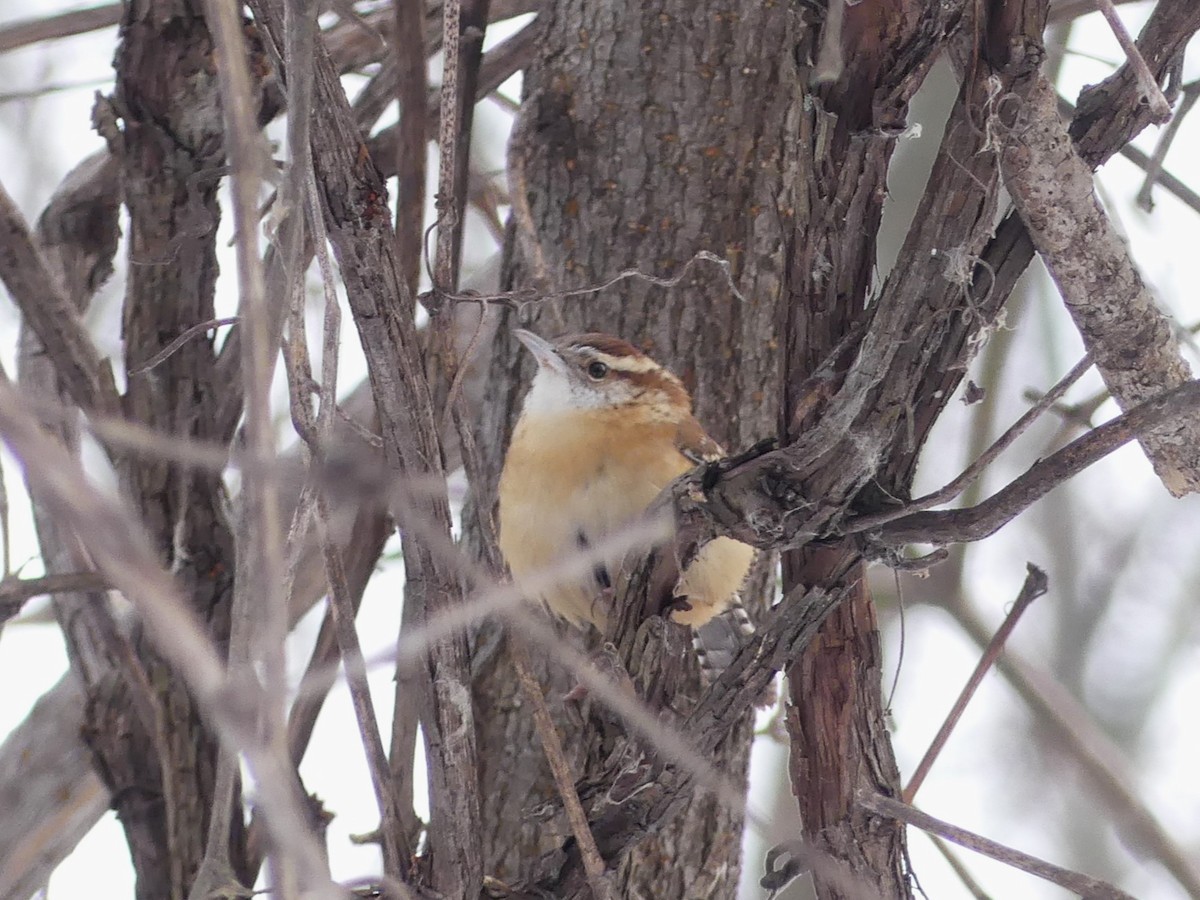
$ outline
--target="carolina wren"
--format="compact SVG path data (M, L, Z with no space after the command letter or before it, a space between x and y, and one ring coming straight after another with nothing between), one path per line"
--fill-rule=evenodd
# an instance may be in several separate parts
M624 340L603 333L566 336L551 343L525 330L514 332L539 364L508 449L499 485L499 545L517 584L583 548L596 545L637 520L668 482L700 463L722 457L723 451L694 418L690 396L678 378ZM673 621L698 627L729 608L749 569L754 551L750 546L722 536L704 545L679 578L674 594L680 602L671 613ZM560 582L531 596L571 622L591 622L603 631L621 559L605 560L588 579Z

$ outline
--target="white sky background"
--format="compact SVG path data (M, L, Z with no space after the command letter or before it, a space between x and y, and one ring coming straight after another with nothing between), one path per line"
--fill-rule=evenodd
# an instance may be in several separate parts
M1170 501L1136 447L1129 446L1080 476L1073 498L1085 537L1068 560L1034 528L1015 525L966 552L972 605L997 625L1022 582L1026 559L1043 566L1051 577L1051 594L1037 602L1018 629L1017 647L1036 662L1054 639L1046 609L1056 602L1055 588L1077 567L1093 578L1103 578L1110 542L1137 521L1162 531L1134 553L1148 560L1150 576L1124 586L1097 638L1114 648L1101 658L1128 662L1109 671L1088 673L1084 684L1098 697L1121 698L1124 672L1149 672L1143 650L1157 646L1157 637L1179 629L1185 649L1151 714L1151 726L1133 766L1152 808L1184 848L1200 849L1200 790L1192 769L1200 751L1195 698L1200 695L1200 653L1195 622L1172 620L1166 598L1197 584L1200 500ZM926 811L1052 861L1065 861L1057 810L1088 787L1062 759L1051 760L1026 737L1027 712L1003 679L990 674L921 793L920 804ZM58 85L86 85L25 100L0 99L0 178L32 221L66 172L101 143L88 125L93 90L110 91L115 29L0 54L0 95ZM1118 157L1100 173L1101 193L1131 243L1135 257L1164 307L1184 326L1200 320L1200 218L1158 187L1154 213L1144 214L1133 203L1142 173ZM907 615L905 658L893 704L895 745L902 772L910 773L979 656L974 646L944 614L922 605ZM346 692L332 692L301 770L307 785L337 815L328 833L334 877L351 878L379 871L375 849L351 846L346 836L375 828L374 802ZM1039 290L1020 317L1013 360L996 390L1004 392L998 428L1019 414L1024 389L1048 387L1081 356L1080 343L1053 290ZM58 679L66 664L61 638L52 624L9 625L0 640L0 738L22 720L37 697ZM50 896L132 897L132 875L121 829L109 813L51 879ZM1063 94L1074 99L1081 85L1102 79L1122 59L1119 49L1098 14L1078 21L1070 43L1096 58L1068 55L1062 74ZM394 562L372 580L360 616L360 632L368 655L392 647L399 619L402 573ZM918 488L938 486L966 465L961 449L973 409L953 402L929 445L941 451L924 461ZM1056 887L963 851L963 858L995 897L1059 898L1067 895ZM3 454L4 474L13 508L14 564L28 577L40 573L18 466ZM928 895L936 900L967 895L924 836L909 830L914 867ZM502 171L508 116L492 102L478 107L475 151L482 171ZM1132 875L1125 886L1137 895L1167 899L1185 896L1168 876L1112 843ZM756 749L751 803L765 811L779 791L780 749L764 739ZM1200 117L1192 114L1168 158L1167 168L1199 188ZM94 305L101 353L119 357L118 318L110 314L123 282L119 271ZM992 491L1040 454L1046 431L1029 436L987 476ZM341 386L346 391L365 375L349 315L345 315ZM0 362L14 372L17 316L12 303L0 303ZM71 4L41 1L0 7L0 23L76 8ZM468 231L464 255L468 271L492 254L495 244L477 221ZM392 703L391 669L381 666L371 680L382 728L389 728ZM290 651L294 677L298 678L319 619L319 608L298 629ZM222 306L232 311L236 286L232 253L223 248ZM1121 6L1121 15L1135 35L1150 5ZM889 673L896 665L896 630L887 630ZM1020 779L1021 772L1055 767L1055 777ZM1200 78L1200 61L1194 51L1184 81ZM934 121L916 141L937 143L939 129ZM1157 131L1149 128L1137 144L1151 152ZM1098 383L1092 377L1070 397L1089 396ZM891 185L896 196L922 187ZM276 410L286 410L286 394L278 392ZM1174 566L1153 566L1156 558L1174 559ZM744 899L761 895L747 886ZM1108 816L1099 803L1091 814Z

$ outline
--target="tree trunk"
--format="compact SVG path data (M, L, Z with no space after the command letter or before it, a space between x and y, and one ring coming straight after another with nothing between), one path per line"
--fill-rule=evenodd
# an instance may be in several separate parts
M116 61L117 87L110 110L120 120L121 130L110 134L117 147L124 201L129 212L131 259L123 322L128 383L124 414L165 434L224 443L230 436L214 427L220 397L204 388L215 383L216 354L211 339L193 339L148 373L137 370L186 328L212 318L217 271L215 240L220 211L216 194L224 161L224 133L211 40L199 9L181 1L131 3L125 11ZM84 733L126 833L136 873L138 898L184 898L204 855L215 778L216 742L191 696L138 625L129 630L106 613L107 598L92 597L93 608L82 617L62 613L73 662L88 687ZM165 565L172 569L220 648L228 641L234 546L225 511L221 476L162 461L126 457L115 459L124 490L140 512ZM63 545L51 523L40 523L44 550Z
M781 357L774 333L785 268L785 223L794 190L796 17L784 6L688 0L602 3L569 0L546 5L540 16L539 55L526 75L526 95L511 145L510 180L520 211L510 232L506 278L512 287L553 291L597 285L628 269L680 282L669 288L631 277L601 292L535 306L525 324L546 335L602 329L625 337L680 375L694 396L698 418L723 445L736 450L772 434ZM527 712L520 708L510 679L498 676L508 661L485 655L476 695L484 747L493 748L482 777L489 866L504 878L524 878L541 853L562 839L520 822L521 807L555 794ZM739 877L742 818L705 792L665 827L640 843L619 868L620 897L733 897ZM518 322L510 315L498 333L483 411L488 470L496 474L529 369L509 331ZM751 720L748 714L712 760L717 768L744 782ZM540 673L551 697L571 687L563 672L547 667ZM586 739L561 716L558 723L581 764ZM729 276L715 263L692 259L704 250L730 261ZM680 686L673 708L684 713L695 683Z
M695 396L698 417L727 446L738 450L772 433L794 440L810 377L863 315L874 262L888 160L911 97L958 14L957 8L904 4L899 10L868 2L849 8L830 33L819 16L796 7L731 2L587 3L564 0L543 9L538 57L527 73L524 102L509 152L514 207L507 272L511 287L551 292L600 284L629 269L680 282L668 288L634 276L595 293L533 305L527 322L545 333L606 329L631 340L681 375ZM889 896L908 896L902 828L876 826L850 813L856 788L898 791L898 775L881 715L878 642L870 599L860 592L829 620L811 655L794 668L790 722L807 724L794 732L797 784L808 835L839 860L869 869L868 879ZM621 868L624 895L733 895L738 876L740 819L707 800L693 804L664 830L642 843ZM478 683L486 746L512 748L485 775L485 795L497 798L484 820L505 823L515 796L552 793L528 725L512 717L513 697L489 678ZM492 472L521 396L521 358L503 326L495 345L485 423ZM489 840L489 857L502 873L545 843L532 829L520 836L505 824ZM822 568L805 552L785 564L785 588L818 582ZM823 82L815 79L813 64L831 50L841 48L845 66ZM730 741L717 766L744 776L745 743ZM705 249L729 261L735 291L718 266L693 257ZM854 753L843 760L849 733L858 735ZM842 580L861 577L860 566Z

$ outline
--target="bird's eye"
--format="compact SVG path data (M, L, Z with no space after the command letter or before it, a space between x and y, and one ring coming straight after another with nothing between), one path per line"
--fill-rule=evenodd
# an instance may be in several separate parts
M590 378L597 381L602 380L607 374L609 370L608 366L602 362L598 361L594 361L587 366L586 371Z

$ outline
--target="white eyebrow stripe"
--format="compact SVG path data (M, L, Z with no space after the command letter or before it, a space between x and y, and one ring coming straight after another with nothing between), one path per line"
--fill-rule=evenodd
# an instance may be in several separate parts
M652 371L662 371L662 367L647 357L614 356L597 350L593 348L581 348L586 350L591 359L605 363L613 370L635 373L644 373Z

